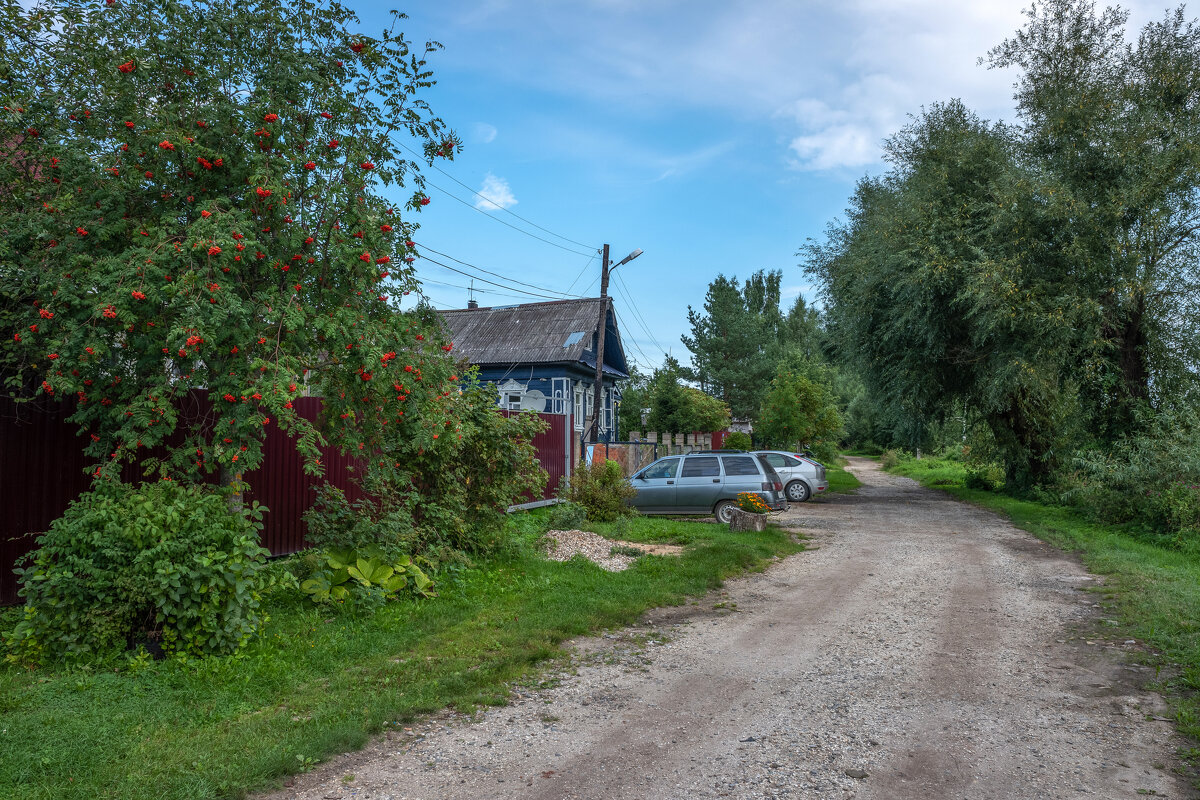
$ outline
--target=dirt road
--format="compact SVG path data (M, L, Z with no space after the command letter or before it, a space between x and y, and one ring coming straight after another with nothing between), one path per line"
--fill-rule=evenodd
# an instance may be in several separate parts
M871 461L855 460L851 467L866 484L858 493L794 507L782 521L811 538L814 550L791 557L695 606L660 610L635 629L578 643L577 671L472 720L449 715L392 735L301 778L277 798L656 798L1074 798L1197 797L1189 782L1174 773L1176 740L1159 698L1138 688L1149 676L1130 659L1138 644L1106 639L1096 580L1076 562L991 515L878 470Z

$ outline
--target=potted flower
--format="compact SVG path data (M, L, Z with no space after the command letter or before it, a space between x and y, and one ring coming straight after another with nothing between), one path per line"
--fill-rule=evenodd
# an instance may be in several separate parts
M736 531L761 531L765 529L767 519L766 515L770 509L759 494L752 492L740 492L737 497L737 508L732 510L730 529Z

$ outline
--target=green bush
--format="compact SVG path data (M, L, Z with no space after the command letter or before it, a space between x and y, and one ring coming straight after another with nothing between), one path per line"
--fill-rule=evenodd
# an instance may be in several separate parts
M1128 525L1142 536L1168 546L1191 548L1200 546L1200 414L1190 409L1168 409L1145 415L1137 425L1146 433L1121 440L1107 453L1093 451L1080 454L1074 459L1075 471L1064 478L1072 485L1062 496L1065 501L1082 509L1096 520Z
M313 574L300 585L300 589L318 603L347 603L369 610L393 598L402 590L407 589L415 594L430 598L436 596L431 590L434 583L409 556L391 557L380 548L369 546L360 550L346 549L334 549L323 553Z
M6 637L10 661L25 663L105 654L146 643L149 649L198 655L227 654L237 651L259 631L264 620L260 612L261 576L267 551L259 545L262 511L257 503L239 513L231 512L226 498L207 487L181 486L168 480L139 486L104 481L80 496L41 538L28 566L17 571L25 604L22 618Z
M890 469L895 467L900 461L900 451L893 449L888 449L883 452L880 458L881 466L885 469Z
M572 476L562 498L586 508L587 519L598 522L611 522L622 516L634 514L634 510L628 503L637 493L625 477L619 463L615 461L596 458L590 466L579 468Z
M583 506L573 502L562 502L552 507L548 515L548 523L551 529L558 530L576 530L587 520L587 511Z
M742 432L732 432L725 437L722 444L722 449L748 451L753 449L752 441L749 434Z
M326 484L317 489L317 499L303 516L307 528L306 541L311 545L322 550L359 550L369 547L379 548L389 557L396 557L413 551L419 540L410 512L399 504L366 499L350 502L341 488Z
M967 466L964 481L964 485L968 488L987 491L995 491L1003 487L1006 481L1005 472L1002 466L994 463L971 464Z

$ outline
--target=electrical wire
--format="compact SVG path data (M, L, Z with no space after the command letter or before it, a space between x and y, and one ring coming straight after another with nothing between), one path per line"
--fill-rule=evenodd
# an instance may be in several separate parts
M423 260L428 261L451 271L484 283L495 286L525 295L550 300L559 301L565 298L556 296L533 292L520 289L483 278L464 271L439 261L428 256L422 256Z
M533 234L485 212L467 201L463 200L447 190L430 181L426 180L426 184L438 190L451 198L484 215L498 223L538 240L563 250L580 255L588 255L588 253L573 249L559 244Z
M432 167L465 189L481 199L495 206L500 210L550 235L567 242L589 249L591 246L556 233L525 218L506 208L500 207L489 198L471 188L440 167L435 164L431 164ZM400 146L419 158L424 160L424 156L404 143L397 141ZM476 208L484 214L484 210Z
M633 300L631 291L624 282L618 273L613 273L616 278L616 284L618 289L626 299L639 325L659 351L666 355L666 351L654 336L636 304Z
M566 291L569 292L583 275L594 260L598 257L599 253L595 252L591 256L577 275L568 287Z
M427 250L464 266L505 280L509 282L546 292L563 295L564 298L582 299L582 295L574 295L517 280L497 272L492 271L464 261L437 250L420 242L413 242L420 248Z

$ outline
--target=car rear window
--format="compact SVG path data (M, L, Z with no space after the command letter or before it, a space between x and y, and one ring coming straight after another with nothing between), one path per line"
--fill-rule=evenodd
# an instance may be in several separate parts
M691 456L685 458L681 477L713 477L721 475L717 457L713 456L704 457L700 456Z
M775 482L780 482L780 478L778 474L767 459L767 456L760 455L758 458L763 467L768 480Z
M722 459L724 466L726 476L736 475L743 476L758 476L761 474L759 468L751 456L724 456Z

